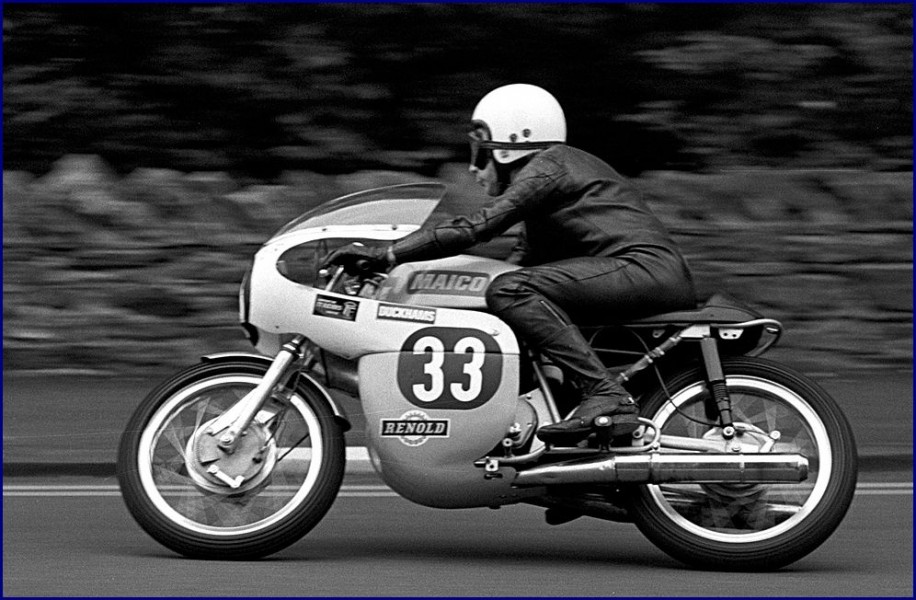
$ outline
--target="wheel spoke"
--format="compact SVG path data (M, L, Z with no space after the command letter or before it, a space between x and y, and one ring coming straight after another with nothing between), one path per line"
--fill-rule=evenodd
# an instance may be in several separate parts
M763 539L772 531L793 519L803 518L804 507L811 501L815 482L819 475L818 444L810 424L811 418L803 401L790 392L770 385L759 385L753 380L741 380L739 385L729 382L734 422L746 425L759 436L779 432L778 444L772 451L798 453L809 458L809 480L798 485L732 484L672 485L650 486L655 501L674 519L712 538L719 539L753 537ZM701 438L716 431L695 421L704 419L706 390L701 388L674 400L676 408L663 408L662 433L668 435L688 435Z
M198 407L196 411L195 421L194 428L195 431L200 427L203 422L203 417L207 412L210 406L210 399L208 398L204 401L198 403Z
M180 457L183 461L185 458L185 447L188 437L181 438L183 437L179 436L179 431L176 427L171 427L165 431L163 437Z
M313 460L314 449L308 443L318 446L323 442L318 417L301 397L295 395L268 411L268 417L257 420L257 426L267 429L264 443L272 446L274 458L261 480L252 479L251 486L244 480L238 492L232 490L197 466L198 472L193 478L188 471L187 443L197 430L239 400L257 383L257 379L249 378L251 383L242 384L235 379L209 381L194 392L187 392L164 404L157 436L146 454L150 457L148 467L154 488L149 490L151 497L171 519L182 522L183 526L203 532L231 530L252 531L265 526L303 501L315 479L315 470L321 466ZM277 468L281 461L286 466Z
M298 441L293 444L281 455L277 459L278 464L281 461L294 450L298 448L298 447L310 437L310 432L306 432Z

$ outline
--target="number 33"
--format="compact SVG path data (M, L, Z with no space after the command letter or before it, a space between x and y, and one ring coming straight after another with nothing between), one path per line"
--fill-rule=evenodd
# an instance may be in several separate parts
M416 331L407 338L402 346L398 362L397 381L399 389L405 399L412 404L431 409L470 410L482 405L492 398L501 383L503 356L495 339L485 332L468 328L431 327Z
M424 366L424 373L429 376L430 380L428 388L425 384L414 384L412 388L416 398L423 402L431 402L440 398L444 390L444 373L442 369L445 358L445 348L443 343L440 339L430 336L426 336L419 339L414 345L413 354L424 354L431 350L430 359ZM486 350L482 341L475 337L464 337L457 342L454 348L455 354L471 353L472 357L470 361L464 365L463 372L468 378L468 384L466 388L460 383L450 383L450 392L455 399L461 402L469 402L473 400L479 395L482 388L483 378L482 368L486 354Z

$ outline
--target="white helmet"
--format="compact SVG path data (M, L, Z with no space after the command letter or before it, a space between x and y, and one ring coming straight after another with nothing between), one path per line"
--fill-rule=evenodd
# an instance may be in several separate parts
M474 127L483 126L488 129L491 141L480 145L485 148L492 148L495 162L507 164L554 144L566 142L566 122L564 113L558 101L547 91L537 86L526 84L511 84L494 89L482 98L471 115Z

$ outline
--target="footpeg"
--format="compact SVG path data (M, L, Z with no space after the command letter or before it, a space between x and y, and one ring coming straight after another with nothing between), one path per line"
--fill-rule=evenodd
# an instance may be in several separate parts
M594 419L593 424L595 429L599 451L602 452L609 452L610 450L612 426L614 424L610 416L600 416Z

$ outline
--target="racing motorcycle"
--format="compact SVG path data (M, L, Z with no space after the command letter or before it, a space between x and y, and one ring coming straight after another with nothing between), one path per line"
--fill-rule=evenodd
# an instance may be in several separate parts
M298 541L324 517L338 493L345 470L345 432L352 427L335 390L357 395L364 411L366 445L373 468L392 490L417 504L448 509L530 504L545 508L547 523L559 524L584 516L634 525L661 550L687 564L712 569L768 570L788 565L813 551L837 529L851 503L857 479L857 455L851 428L835 401L808 377L760 356L780 338L782 325L721 293L696 308L582 330L611 372L639 400L641 425L631 436L610 438L608 423L599 417L588 439L570 448L546 445L533 434L539 426L561 420L573 407L561 371L523 345L505 323L487 311L483 293L493 278L517 266L494 259L469 255L398 265L387 274L321 269L322 257L350 242L384 245L420 227L444 197L445 185L425 183L383 187L334 199L286 224L259 249L240 289L240 321L256 353L213 353L159 385L139 404L120 440L117 477L128 509L140 526L162 545L191 558L250 559L272 554Z

